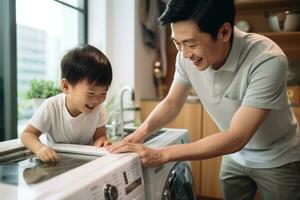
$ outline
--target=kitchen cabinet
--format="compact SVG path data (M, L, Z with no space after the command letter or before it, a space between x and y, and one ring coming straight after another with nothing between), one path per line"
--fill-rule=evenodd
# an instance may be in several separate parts
M200 103L186 103L183 107L176 119L167 125L166 127L171 128L184 128L189 130L190 136L190 140L191 142L199 140L201 138L202 120L202 107ZM194 180L195 185L196 193L199 197L200 193L200 188L201 182L200 184L201 177L200 179L201 169L201 161L193 161L191 162L192 166L192 172ZM159 102L160 101L148 100L143 100L141 103L141 118L143 122L151 112Z
M202 161L201 176L201 193L200 191L201 196L216 198L222 198L222 196L219 178L219 174L222 157L218 157L214 158L205 160ZM219 132L219 130L215 123L213 121L205 110L203 110L202 137L206 137L212 134Z

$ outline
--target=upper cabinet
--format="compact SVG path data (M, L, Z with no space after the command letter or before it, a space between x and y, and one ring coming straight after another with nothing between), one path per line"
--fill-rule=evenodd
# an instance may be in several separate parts
M274 41L281 47L288 57L289 61L293 64L297 63L298 66L300 59L300 32L299 28L300 20L300 0L235 0L236 8L236 25L240 24L244 25L244 21L249 27L249 32L255 32L264 35L268 37ZM284 26L289 30L279 31L275 31L274 27L282 30ZM296 25L298 28L290 30L289 26L290 27ZM272 20L269 19L273 16ZM287 15L284 13L290 13ZM289 27L285 26L288 25Z

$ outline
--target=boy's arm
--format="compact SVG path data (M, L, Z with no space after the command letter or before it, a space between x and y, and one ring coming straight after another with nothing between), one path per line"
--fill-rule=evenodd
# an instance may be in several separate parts
M25 129L22 134L21 136L21 140L24 145L33 152L43 161L57 161L60 159L56 152L52 149L49 147L45 145L39 140L39 136L41 135L41 132L37 129L31 125L29 124Z
M100 127L98 127L95 132L94 137L94 145L98 147L100 147L104 146L104 147L109 145L108 139L106 135L106 127L104 126Z

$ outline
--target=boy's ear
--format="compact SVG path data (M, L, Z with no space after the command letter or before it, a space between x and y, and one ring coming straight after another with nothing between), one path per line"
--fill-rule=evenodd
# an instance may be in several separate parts
M61 82L61 91L62 89L63 93L68 94L69 88L69 84L67 80L66 79L62 79Z

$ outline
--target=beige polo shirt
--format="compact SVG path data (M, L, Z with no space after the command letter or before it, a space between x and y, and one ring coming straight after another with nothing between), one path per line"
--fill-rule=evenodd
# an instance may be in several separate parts
M300 160L300 137L299 130L296 119L288 104L287 91L287 76L288 62L286 56L278 46L274 42L267 38L258 34L241 32L234 27L234 35L233 44L229 55L224 65L220 69L215 70L210 67L204 71L198 71L191 61L184 58L181 52L177 54L175 75L173 80L179 83L193 87L205 108L214 121L218 126L220 130L224 131L228 129L232 118L234 114L240 106L247 106L271 110L266 119L246 146L240 151L230 155L235 161L247 167L260 168L266 168L279 166L286 163Z

